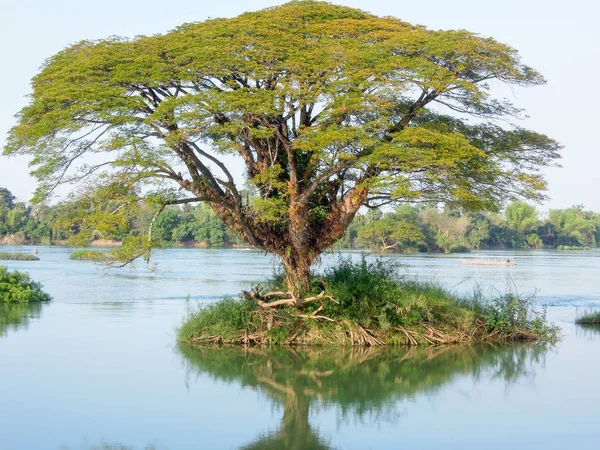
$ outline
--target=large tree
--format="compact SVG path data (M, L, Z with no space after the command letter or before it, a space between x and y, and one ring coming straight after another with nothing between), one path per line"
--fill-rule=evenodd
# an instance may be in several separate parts
M248 243L281 257L290 289L298 294L308 286L310 266L322 252L340 238L361 206L375 207L395 202L443 202L473 209L495 209L501 201L515 197L539 198L546 185L539 170L558 158L559 144L546 136L509 124L522 113L511 102L491 95L498 86L528 86L544 84L543 76L522 63L515 49L467 31L434 31L389 17L378 17L355 9L313 1L293 1L287 4L231 18L186 24L166 34L78 42L48 59L34 80L31 101L18 115L18 124L11 130L4 154L30 154L40 183L36 198L46 198L60 183L90 181L85 185L111 201L110 207L96 209L87 219L123 214L138 203L138 197L151 197L158 210L169 204L202 201L208 203L225 223ZM258 189L259 197L248 203L231 166L233 155L244 165L246 178Z

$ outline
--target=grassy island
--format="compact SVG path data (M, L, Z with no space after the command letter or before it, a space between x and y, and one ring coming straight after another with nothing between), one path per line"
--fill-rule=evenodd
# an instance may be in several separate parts
M77 250L72 253L68 258L72 260L83 261L91 261L98 262L107 261L108 257L107 253L99 251L87 250L83 249L81 250Z
M312 276L312 291L297 305L289 305L286 300L272 300L285 296L283 276L276 276L269 284L244 293L238 298L228 298L206 307L190 311L179 331L179 341L199 345L209 343L276 345L325 345L330 344L360 346L401 345L436 345L458 343L555 340L559 330L547 324L544 314L534 310L532 301L509 293L487 302L477 295L464 299L435 284L403 279L397 276L397 267L380 261L368 263L364 258L359 264L344 259L337 266L326 271L324 276Z
M600 325L600 310L593 311L586 311L581 315L576 318L575 323L579 325Z
M16 271L10 272L4 267L0 265L0 303L25 303L51 301L51 296L42 291L42 287L40 283L31 280L28 274Z
M31 254L22 253L8 252L0 252L0 260L6 260L29 261L37 261L40 259L36 256Z

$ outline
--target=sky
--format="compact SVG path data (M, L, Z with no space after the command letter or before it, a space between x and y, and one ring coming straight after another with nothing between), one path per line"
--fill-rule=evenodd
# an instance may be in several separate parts
M524 62L542 73L548 80L547 85L530 88L518 88L510 93L512 102L526 110L529 117L518 124L551 136L563 145L561 168L550 168L545 170L550 200L539 206L542 211L582 204L588 209L600 211L600 146L593 136L600 126L600 90L597 85L600 72L600 3L596 0L418 0L332 0L331 3L354 7L382 16L393 16L414 24L424 25L431 29L465 29L494 38L519 50ZM114 35L129 37L164 33L185 22L195 22L217 17L232 17L249 10L255 10L284 3L276 0L257 0L250 2L235 0L204 1L177 0L172 3L155 0L105 0L98 2L75 0L0 0L0 85L3 91L0 106L0 146L4 146L7 132L15 122L14 115L27 104L31 78L37 73L44 60L69 45L84 39L99 39ZM24 157L8 158L0 155L0 185L12 191L20 201L28 201L37 183L29 176L28 160Z

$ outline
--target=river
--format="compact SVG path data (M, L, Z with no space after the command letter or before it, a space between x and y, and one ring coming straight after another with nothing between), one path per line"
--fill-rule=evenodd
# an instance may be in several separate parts
M0 261L3 266L28 272L55 298L53 302L39 306L0 309L0 450L141 449L390 449L394 448L495 449L518 448L537 449L596 448L600 439L600 329L575 327L573 318L585 308L600 308L600 251L572 251L480 252L481 258L490 255L517 259L517 267L475 266L461 264L459 259L476 255L433 256L429 255L385 256L403 264L399 270L406 276L435 280L457 292L468 293L479 288L490 294L511 289L526 295L535 292L539 305L546 305L549 319L562 328L563 338L555 346L451 347L420 349L269 350L232 348L195 350L176 344L175 331L190 304L213 302L225 295L232 295L273 273L274 259L256 251L231 249L166 249L153 254L154 272L141 263L132 268L106 270L93 263L69 260L70 248L39 247L39 262ZM31 247L2 247L2 251L32 251ZM322 265L332 264L338 255L325 255ZM346 257L359 258L359 252L347 252Z

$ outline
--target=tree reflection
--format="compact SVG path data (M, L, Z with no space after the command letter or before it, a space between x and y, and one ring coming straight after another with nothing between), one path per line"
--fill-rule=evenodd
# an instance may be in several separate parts
M29 319L40 317L43 305L39 302L23 303L8 303L0 302L0 338L6 335L8 330L15 330L21 328L27 328L29 324Z
M278 430L261 436L253 442L240 447L246 449L323 449L332 448L318 434L308 421L311 407L336 405L344 416L361 418L371 416L378 420L394 418L394 406L401 400L422 393L433 393L460 375L503 379L510 383L524 376L532 376L537 365L542 362L547 348L543 346L509 346L497 347L486 345L464 347L458 346L419 348L314 348L309 349L216 347L197 348L181 345L179 349L184 358L189 374L208 375L218 380L256 388L283 407L284 412Z

